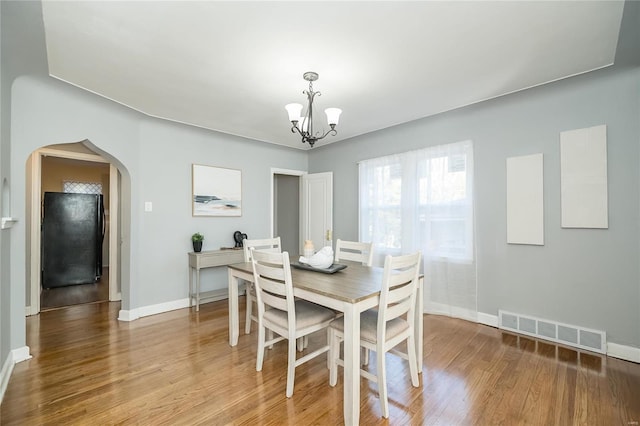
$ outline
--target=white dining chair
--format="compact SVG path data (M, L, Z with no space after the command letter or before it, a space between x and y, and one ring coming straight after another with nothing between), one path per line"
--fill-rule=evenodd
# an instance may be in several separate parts
M294 386L295 368L300 365L328 351L329 347L327 344L297 359L296 354L296 341L319 330L325 329L335 317L335 313L331 310L307 301L294 298L289 254L287 252L277 253L256 250L252 248L252 262L258 309L258 345L256 367L257 372L262 370L265 348L284 339L288 339L288 363L286 393L287 399L293 395ZM265 339L268 330L270 340ZM277 337L271 338L273 332Z
M277 253L281 252L281 240L279 236L274 238L258 239L243 239L244 262L251 262L251 248L254 248L258 250L277 252ZM250 334L252 321L258 322L257 315L253 314L253 306L256 302L256 298L255 289L253 283L247 282L246 285L246 306L245 329L245 334Z
M361 376L378 384L379 396L384 419L389 417L385 363L386 353L391 352L408 360L412 386L419 387L418 366L416 358L414 330L414 320L421 254L418 253L393 257L388 255L385 260L379 306L375 309L367 310L361 314L360 346L377 353L376 375L361 369ZM330 386L335 386L337 382L337 365L345 366L340 357L340 344L344 339L344 318L338 318L330 323L328 330L330 382ZM395 347L405 340L407 352L398 351Z
M337 239L334 259L337 264L341 260L346 260L360 262L365 266L372 266L373 258L373 243L358 242L348 241Z

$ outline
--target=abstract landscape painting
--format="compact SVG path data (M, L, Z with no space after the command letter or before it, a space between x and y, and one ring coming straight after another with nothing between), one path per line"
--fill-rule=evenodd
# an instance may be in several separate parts
M192 208L193 216L241 216L241 171L237 170L210 166L193 164L192 173Z

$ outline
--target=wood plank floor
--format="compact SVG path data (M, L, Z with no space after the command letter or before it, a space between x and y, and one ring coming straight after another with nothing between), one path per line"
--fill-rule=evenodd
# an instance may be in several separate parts
M109 267L104 267L101 278L96 283L57 287L42 290L40 299L41 301L41 310L43 311L80 304L89 303L104 302L109 300Z
M16 365L0 409L0 425L124 424L149 425L232 425L333 425L342 423L342 378L334 389L329 386L325 359L320 357L297 368L295 391L291 400L285 397L286 369L286 346L282 342L266 353L263 372L255 372L256 333L241 336L237 348L228 346L227 301L203 304L199 313L186 309L143 318L130 323L117 321L119 303L96 303L49 311L27 319L27 337L34 358ZM629 362L565 348L505 333L493 328L455 319L426 315L424 353L420 388L412 388L403 360L388 355L390 420L381 419L376 385L363 380L361 390L361 424L422 425L637 425L640 420L640 365ZM308 349L321 344L325 335L313 335ZM376 368L373 354L370 368Z

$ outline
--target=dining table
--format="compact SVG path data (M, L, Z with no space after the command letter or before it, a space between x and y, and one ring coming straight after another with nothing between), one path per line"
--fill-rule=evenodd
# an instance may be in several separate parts
M292 276L294 296L344 313L344 398L343 402L344 420L345 425L358 425L360 410L360 313L364 311L378 306L379 302L384 268L364 266L358 262L344 262L346 268L334 273L329 273L292 267ZM239 335L239 288L245 284L241 280L253 282L252 262L245 262L228 265L229 319L229 345L237 346ZM419 373L422 373L423 333L423 275L420 275L414 319L415 347Z

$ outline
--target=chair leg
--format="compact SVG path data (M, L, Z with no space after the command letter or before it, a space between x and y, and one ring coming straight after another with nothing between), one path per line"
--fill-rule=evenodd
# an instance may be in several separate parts
M418 370L418 365L416 357L415 347L415 343L414 338L412 333L408 338L407 341L408 358L410 370L412 384L415 388L419 386Z
M378 344L376 356L377 362L377 377L379 393L379 397L381 405L382 411L382 415L385 419L389 417L389 412L387 394L386 372L385 361L386 355L382 346L383 345Z
M369 356L370 352L367 348L363 347L361 347L361 363L364 367L365 366L369 365Z
M251 319L253 303L253 298L250 294L249 285L251 285L247 283L246 298L246 307L245 330L245 334L250 334L251 328L251 324L252 320Z
M266 332L266 337L269 341L273 340L274 336L273 337L273 332L271 329L267 329ZM268 346L269 351L270 350L273 349L273 344L272 344Z
M333 388L337 383L337 369L338 371L337 359L339 358L340 346L340 339L336 331L332 328L328 328L327 335L328 342L329 348L328 356L329 378L329 385Z
M290 336L288 340L288 361L287 378L286 393L286 397L289 398L293 395L294 387L295 372L296 354L296 348L297 344L296 339Z
M301 352L304 350L304 337L299 337L301 338L296 339L296 343L297 349L300 353Z
M265 328L262 326L258 326L258 347L257 352L256 371L260 371L262 370L264 354L265 346Z

